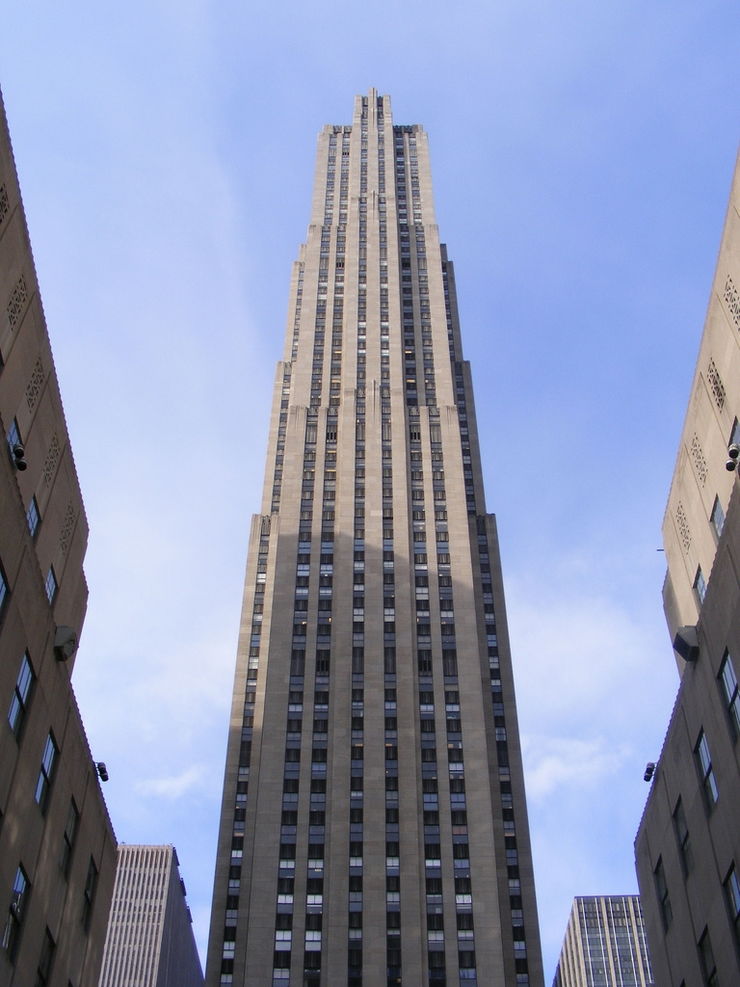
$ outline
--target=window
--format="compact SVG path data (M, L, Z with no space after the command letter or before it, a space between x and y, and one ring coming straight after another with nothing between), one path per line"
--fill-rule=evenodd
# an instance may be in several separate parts
M56 595L58 585L53 566L50 566L45 581L45 588L48 601L52 603Z
M27 651L23 656L19 673L12 698L8 714L8 720L11 728L16 737L19 737L25 717L35 677Z
M58 748L51 731L47 736L35 792L35 800L43 812L46 808L48 801L49 793L55 770L58 752Z
M689 833L683 807L682 800L679 798L673 814L674 830L676 835L683 872L685 876L690 872L693 866L693 854L691 846Z
M731 918L735 924L736 932L740 929L740 879L734 861L724 882Z
M706 593L706 582L700 565L697 569L693 585L699 604L703 604Z
M21 928L25 912L30 886L24 868L20 864L17 869L13 884L8 916L3 935L2 946L7 952L11 961L14 961Z
M79 812L73 798L70 802L67 820L64 831L60 867L66 878L69 876L73 851L76 838L79 821Z
M84 891L82 921L86 932L89 928L97 885L98 875L98 869L91 855Z
M668 929L672 920L672 909L668 892L662 858L659 858L654 872L655 888L664 929Z
M715 532L717 539L721 536L725 520L725 514L718 497L715 498L710 520Z
M32 496L26 512L26 517L28 529L31 537L35 537L40 523L40 516L37 502L35 496Z
M0 565L0 616L2 613L5 602L9 594L9 589L8 582L1 564Z
M695 749L695 753L697 757L707 802L710 809L718 800L718 791L707 740L703 729L700 733Z
M732 726L733 732L736 737L740 734L740 696L738 690L738 683L731 656L728 651L725 651L719 676L726 702Z
M734 421L728 445L734 445L740 444L740 421L736 418Z
M709 987L717 987L718 981L717 977L716 966L708 930L706 927L698 943L698 948L704 979L704 983Z
M55 949L55 943L48 928L46 928L37 970L37 974L35 987L45 987L49 983Z
M22 442L18 425L17 420L14 418L8 430L6 438L11 457L14 457L14 450L17 445L22 445Z

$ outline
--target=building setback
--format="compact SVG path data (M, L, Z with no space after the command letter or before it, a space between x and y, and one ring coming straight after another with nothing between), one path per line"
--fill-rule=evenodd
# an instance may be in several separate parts
M0 886L0 985L56 984L83 987L97 982L115 866L115 840L69 678L88 600L83 564L88 532L42 308L4 110L0 100L0 420L4 439L0 464Z
M653 981L646 945L643 918L639 895L576 897L571 911L557 968L552 987L652 987Z
M740 450L740 167L736 167L726 222L663 527L668 572L664 592L665 611L681 677L680 688L635 845L638 876L656 982L661 985L740 984L740 706L737 681L740 670L740 488L738 469Z
M158 846L120 845L118 849L117 867L99 987L202 987L203 977L192 928L192 920L185 896L185 886L178 869L179 864L175 848L170 845Z
M540 985L542 968L513 682L494 516L486 513L470 371L462 352L453 271L436 227L426 133L418 126L393 126L389 98L374 92L356 98L352 126L326 126L320 136L310 226L293 269L284 355L276 375L261 514L252 521L225 777L206 978L209 985L285 986L471 984Z

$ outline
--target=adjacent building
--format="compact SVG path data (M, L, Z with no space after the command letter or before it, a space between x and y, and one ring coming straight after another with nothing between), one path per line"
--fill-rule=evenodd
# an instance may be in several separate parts
M116 875L99 987L203 987L203 976L192 928L191 914L186 902L186 889L179 871L179 864L175 848L171 845L157 846L121 845L118 850Z
M737 691L740 672L740 387L740 168L736 168L710 301L663 528L668 571L664 592L665 611L682 681L636 842L637 869L656 983L663 985L740 984L740 698Z
M115 839L100 789L97 768L86 739L70 680L88 597L83 565L87 539L87 524L72 455L40 297L4 111L0 103L0 417L4 443L0 456L0 856L0 985L60 984L81 987L97 982L115 866Z
M207 984L288 987L473 984L540 985L542 968L516 709L495 520L486 510L469 364L463 358L453 268L436 226L426 133L417 125L393 125L389 98L373 91L356 99L352 124L325 127L320 136L310 226L293 269L284 355L277 368L262 507L251 528L219 838L207 972Z
M575 898L569 919L559 960L552 987L652 987L653 979L647 950L640 898L636 895L619 896L592 896Z

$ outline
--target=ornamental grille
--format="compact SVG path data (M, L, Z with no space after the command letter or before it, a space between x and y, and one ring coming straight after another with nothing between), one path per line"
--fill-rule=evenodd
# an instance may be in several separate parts
M45 484L48 486L52 480L56 471L60 456L61 449L58 437L54 432L50 445L43 467L43 475Z
M0 224L3 222L9 211L9 200L6 187L4 184L0 186Z
M725 402L726 394L725 389L720 376L713 359L710 359L707 374L707 379L716 404L719 410L722 410Z
M685 552L688 552L691 544L691 533L683 506L680 501L676 508L675 517L681 540Z
M34 365L25 391L27 403L29 411L33 411L35 407L44 384L45 376L42 362L39 357Z
M692 438L691 445L691 454L694 464L695 469L699 483L703 486L706 480L707 472L707 464L698 437L695 432Z
M65 555L69 548L76 521L76 514L73 503L70 501L67 506L62 526L60 533L59 544L61 550Z
M28 298L28 291L24 275L21 275L11 293L7 305L7 311L8 321L11 329L13 329L18 325Z
M723 297L728 307L730 313L736 326L740 329L740 295L731 277L728 276L725 285Z

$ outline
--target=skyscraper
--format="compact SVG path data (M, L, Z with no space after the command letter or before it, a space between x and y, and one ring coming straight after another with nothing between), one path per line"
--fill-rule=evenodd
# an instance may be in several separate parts
M698 983L713 985L740 984L740 695L737 690L740 672L740 356L740 157L737 164L702 338L662 530L668 568L664 589L664 607L682 681L635 844L638 879L656 982L667 987Z
M252 521L225 778L206 979L210 985L346 985L542 984L542 969L519 740L495 521L486 513L470 371L462 353L453 271L435 223L426 133L418 126L393 126L389 98L373 91L356 98L351 126L326 126L320 136L310 226L293 269L284 355L277 370L261 513Z
M0 456L0 984L53 984L95 984L99 971L115 865L115 839L71 684L71 675L87 604L87 587L83 570L88 530L48 336L3 106L0 99L0 422L4 436Z
M642 911L639 895L620 896L592 896L575 898L567 926L562 949L552 987L652 987L653 981L646 943Z
M118 849L116 875L107 932L99 987L203 987L203 976L192 928L190 911L186 903L185 886L179 872L179 862L175 848L170 845L159 846L121 845Z

